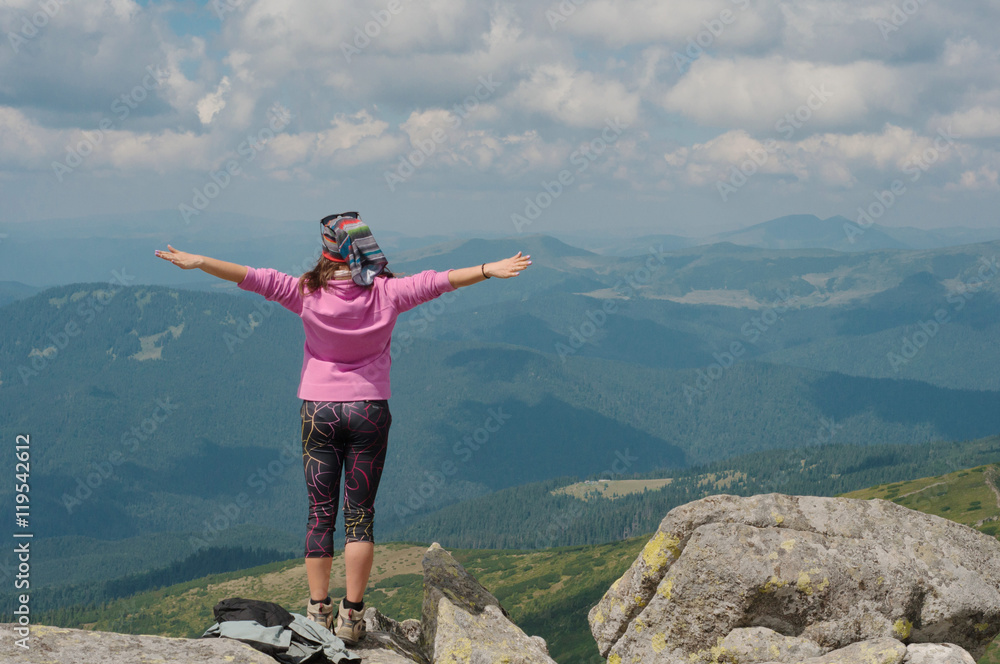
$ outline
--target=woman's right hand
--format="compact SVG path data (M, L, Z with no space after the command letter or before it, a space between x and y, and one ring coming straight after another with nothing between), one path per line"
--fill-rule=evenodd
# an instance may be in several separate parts
M516 276L528 266L531 264L530 255L526 256L522 256L520 251L512 257L496 262L487 264L486 269L486 274L491 277L495 277L504 279Z
M155 255L165 259L184 269L192 269L200 267L204 257L199 255L191 254L184 252L178 251L168 244L169 251L156 250Z

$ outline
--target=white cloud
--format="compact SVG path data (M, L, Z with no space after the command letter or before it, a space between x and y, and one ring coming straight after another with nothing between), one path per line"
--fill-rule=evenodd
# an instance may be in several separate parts
M993 138L1000 137L1000 107L991 107L977 106L971 108L935 118L930 124L940 126L951 127L955 133L963 138Z
M499 137L491 130L477 129L474 122L466 122L460 115L446 109L429 109L425 111L415 111L399 126L407 135L409 144L407 155L421 150L426 155L426 163L432 167L455 168L469 168L483 173L495 168L501 171L509 171L511 160L524 161L518 156L520 149L510 150L511 146L519 146L522 150L533 137ZM477 113L476 120L482 120L481 115L492 116L498 111L491 106Z
M995 167L985 164L975 170L969 170L962 172L957 182L946 185L946 189L950 191L973 191L977 190L994 191L1000 191L1000 171Z
M954 68L989 65L996 66L997 62L997 51L993 48L988 48L969 36L965 36L959 39L948 39L945 43L941 60L943 65L950 68Z
M59 142L59 132L43 129L32 123L19 109L0 107L0 169L29 169L42 167L45 155L54 151Z
M79 177L81 171L116 169L134 174L144 170L157 173L175 172L182 169L207 170L216 166L215 158L225 151L219 144L218 138L178 131L140 132L112 129L105 130L55 129L42 126L17 109L0 107L0 152L3 156L0 167L42 171L48 179L54 176L53 161L72 166L73 177Z
M478 3L464 0L426 0L422 2L399 0L400 12L389 13L387 0L335 0L319 3L278 0L257 0L224 26L243 38L242 47L252 52L268 51L274 55L285 56L271 59L272 70L289 69L308 63L286 59L294 53L309 53L320 60L332 55L344 64L344 46L353 47L366 54L373 53L428 52L467 49L478 33L489 27L489 16Z
M106 137L108 143L99 151L95 151L92 166L108 166L124 172L143 170L160 174L175 172L180 169L207 171L216 166L214 144L209 137L188 132L165 131L160 133L113 132Z
M743 130L732 130L703 143L696 143L691 148L681 147L666 153L662 158L681 182L695 186L712 185L729 177L734 168L749 172L781 176L793 182L816 182L826 189L849 189L861 186L862 178L875 177L878 182L887 177L902 177L908 181L918 167L922 177L933 170L941 174L937 179L943 185L955 165L965 162L960 144L948 145L933 135L921 135L909 129L887 124L880 133L817 134L798 140L757 139Z
M351 115L338 114L330 123L330 128L317 132L302 132L294 134L279 134L273 139L264 155L265 163L269 168L285 170L298 167L311 168L351 167L382 162L404 149L405 141L402 136L388 133L389 124L372 116L369 111L363 110Z
M895 69L878 62L858 62L845 65L824 65L803 61L791 61L779 55L765 58L720 59L705 57L695 62L687 73L663 96L661 103L666 110L682 114L701 125L777 131L776 125L788 114L798 113L806 131L866 122L880 113L906 113L912 108L918 87Z
M640 97L637 93L628 91L620 81L611 78L601 77L590 71L573 70L560 64L550 64L537 67L528 80L522 81L513 93L504 99L504 104L510 111L525 110L540 113L569 126L591 128L600 127L609 119L620 117L627 124L635 122L639 112Z
M196 108L199 119L204 126L210 124L215 115L225 108L226 104L225 97L231 87L229 77L223 76L215 91L205 96L197 102Z
M980 106L957 112L939 119L938 124L952 127L956 134L964 138L995 138L1000 137L1000 107L985 108Z
M701 39L717 48L744 47L772 38L780 26L781 15L770 0L705 0L698 2L683 0L589 0L571 13L550 8L557 16L547 15L548 21L556 30L603 41L612 47L659 42L666 42L678 50Z

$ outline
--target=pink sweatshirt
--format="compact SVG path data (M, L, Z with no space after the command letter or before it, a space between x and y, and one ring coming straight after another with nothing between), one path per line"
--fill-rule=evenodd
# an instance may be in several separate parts
M305 330L304 354L298 398L312 401L347 401L390 399L390 348L391 334L399 314L455 289L449 281L448 272L425 271L406 277L377 277L370 288L359 286L352 279L329 281L331 290L308 293L304 298L299 295L298 278L269 268L248 267L248 275L237 285L240 289L257 293L300 316Z

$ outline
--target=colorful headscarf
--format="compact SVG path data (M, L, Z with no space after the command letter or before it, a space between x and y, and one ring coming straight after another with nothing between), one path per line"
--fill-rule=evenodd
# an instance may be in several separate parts
M362 286L370 286L377 275L381 273L388 262L371 233L369 227L360 220L358 212L352 211L327 216L321 220L322 229L321 234L324 247L323 256L335 262L348 263L355 283Z

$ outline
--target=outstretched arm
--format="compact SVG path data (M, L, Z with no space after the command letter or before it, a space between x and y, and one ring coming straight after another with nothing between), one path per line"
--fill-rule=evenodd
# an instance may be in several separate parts
M156 250L155 255L162 258L184 269L198 268L213 276L240 284L244 280L248 272L247 266L237 264L199 255L178 251L168 244L168 251Z
M473 267L454 269L449 272L449 281L456 289L484 281L487 277L508 278L516 276L530 264L530 255L522 256L520 251L510 258L499 261Z

